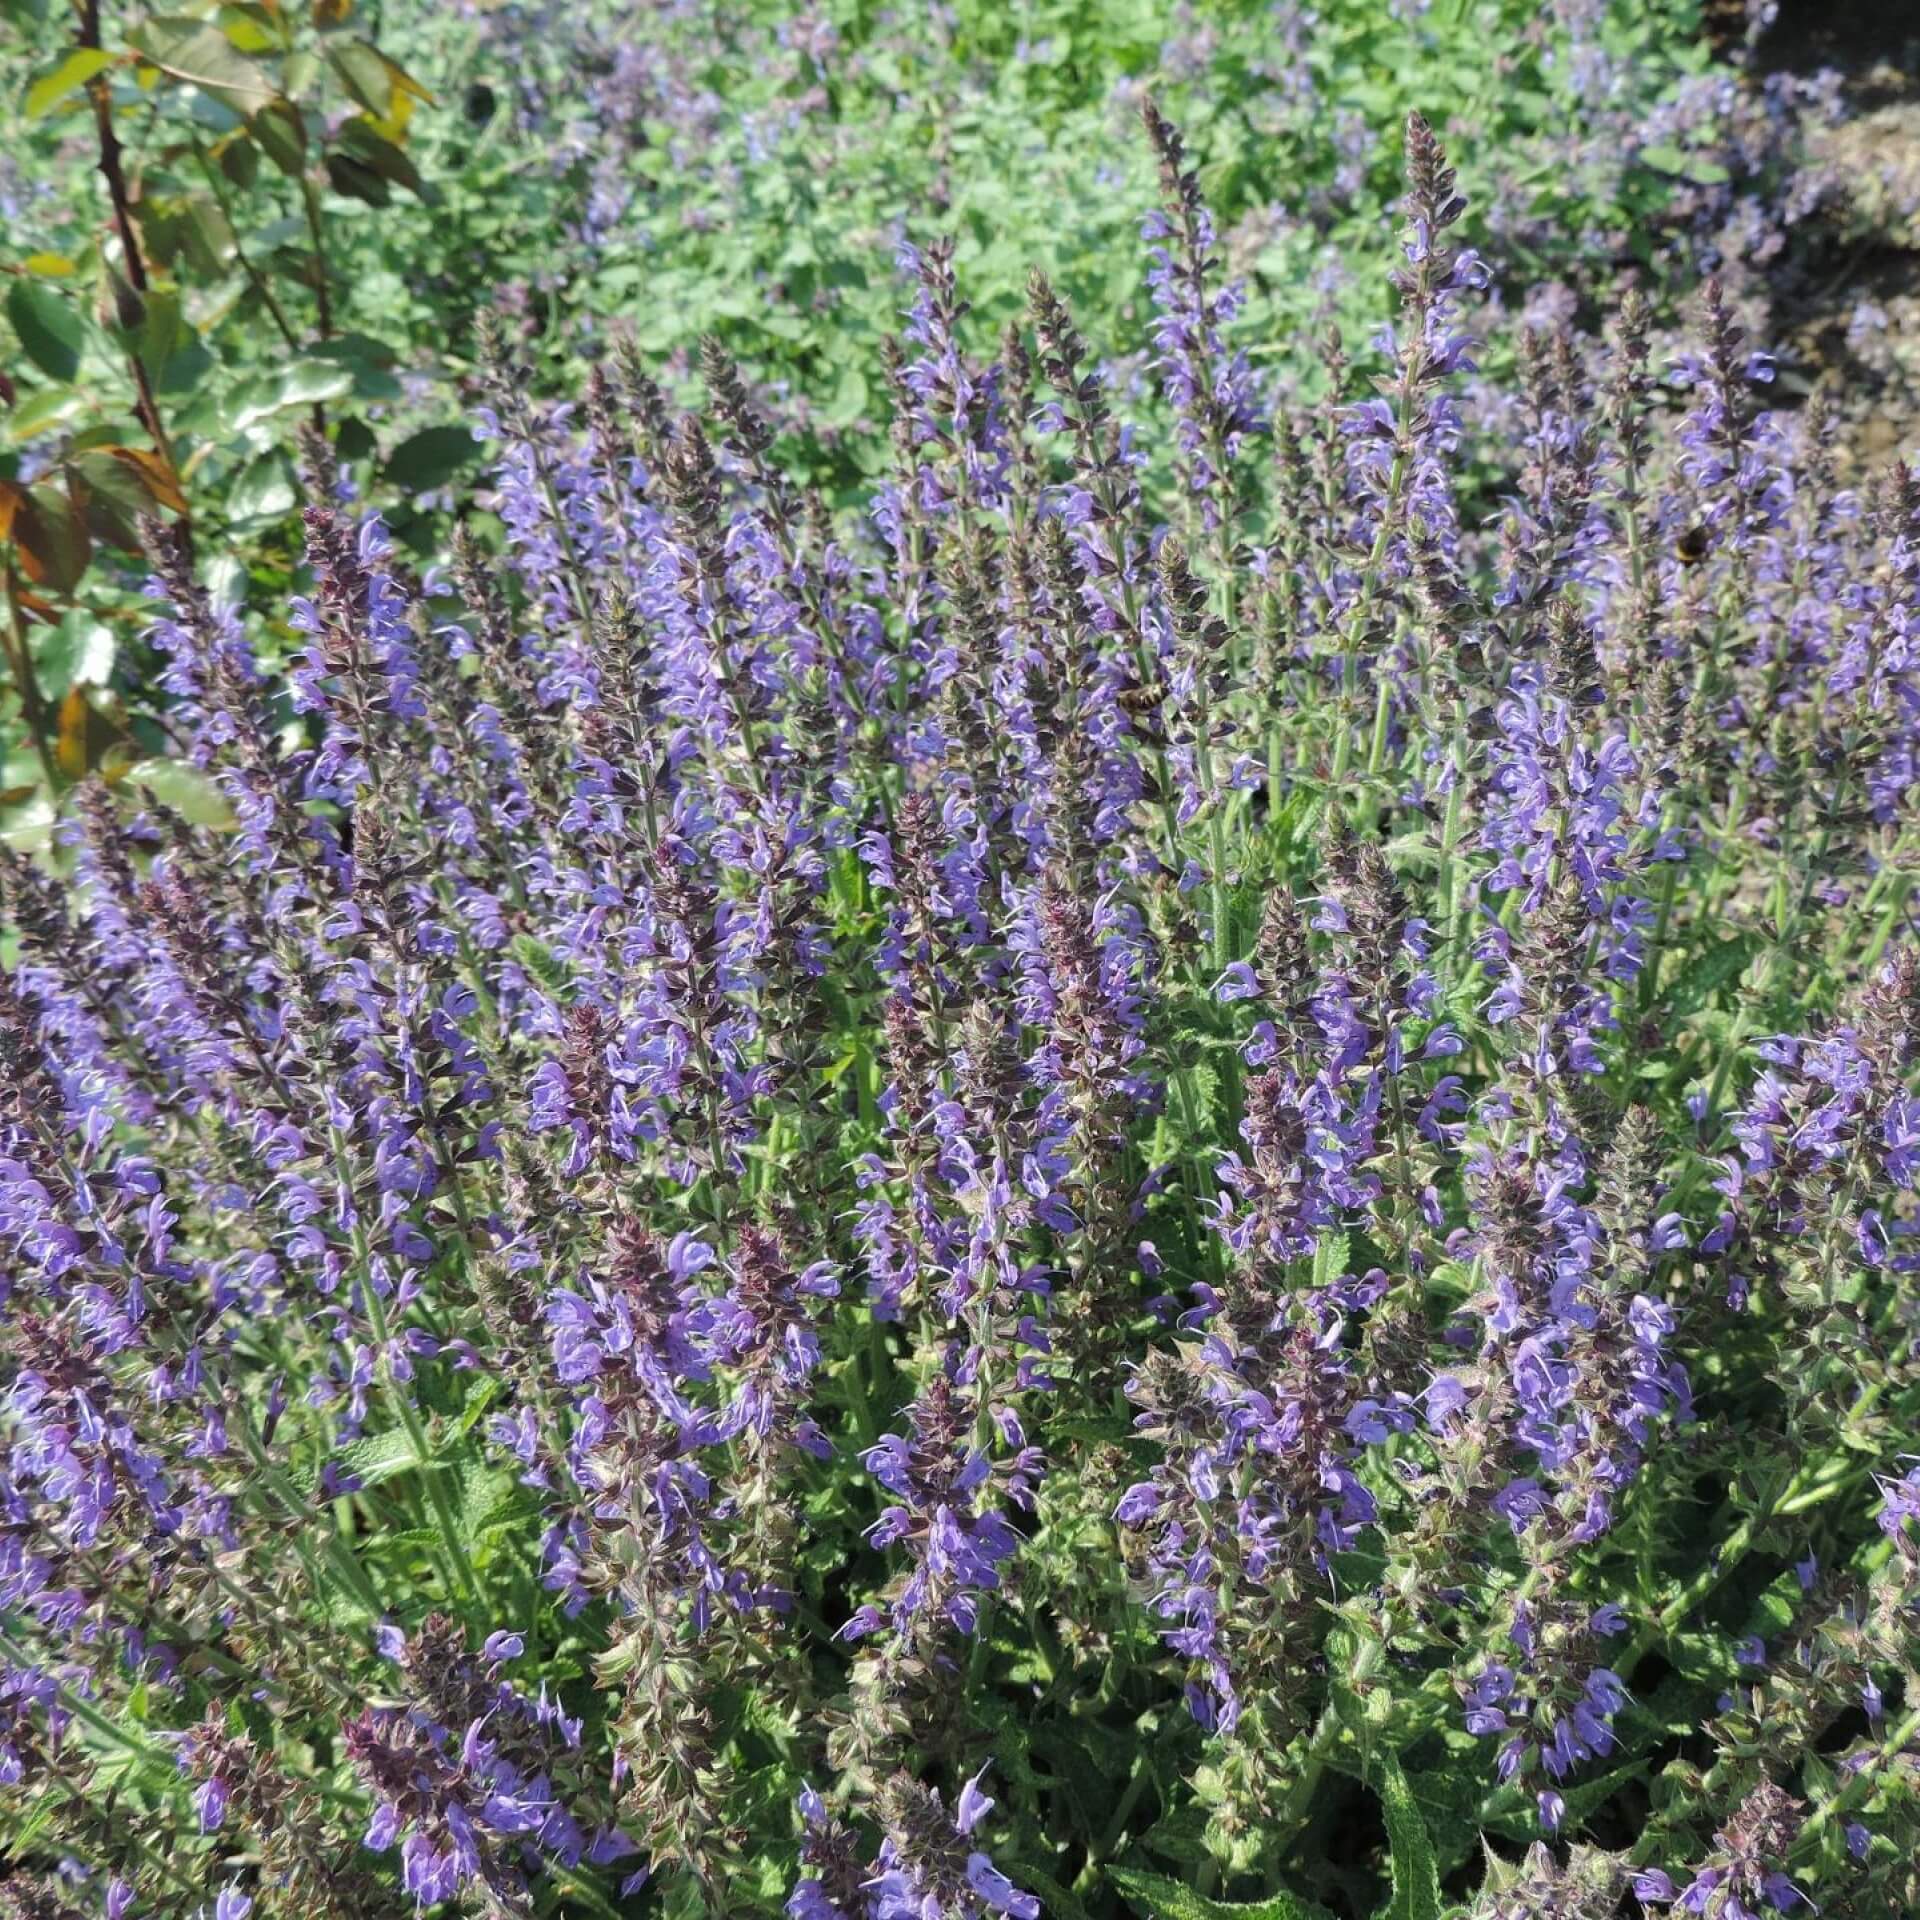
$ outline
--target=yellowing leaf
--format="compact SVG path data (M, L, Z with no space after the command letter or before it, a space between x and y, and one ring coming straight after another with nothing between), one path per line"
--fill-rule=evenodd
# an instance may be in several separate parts
M96 76L113 63L114 55L98 48L74 48L27 88L23 111L28 120L40 118L66 102Z
M396 146L404 143L406 129L414 111L414 97L396 86L391 94L391 109L384 118L367 115L362 117L384 140Z
M395 88L428 105L437 104L436 96L389 57L382 53L381 58L388 70Z
M92 710L83 689L76 687L71 689L61 703L55 753L56 761L61 771L73 780L81 780L89 769L88 738Z
M64 255L42 251L27 256L21 264L24 272L45 278L62 278L70 276L77 271L77 264L70 258Z
M70 591L84 573L91 555L91 538L81 514L63 492L49 484L32 487L15 511L12 534L28 579L58 595Z
M179 486L178 479L166 457L158 451L121 446L110 449L114 458L136 469L156 503L182 515L189 513L189 505Z
M117 714L103 710L81 685L73 686L60 703L54 758L61 772L76 781L101 766L114 756L126 759L127 736ZM111 703L111 696L98 696Z
M219 9L219 23L228 40L243 53L252 54L278 52L282 42L271 13L259 6L227 5Z

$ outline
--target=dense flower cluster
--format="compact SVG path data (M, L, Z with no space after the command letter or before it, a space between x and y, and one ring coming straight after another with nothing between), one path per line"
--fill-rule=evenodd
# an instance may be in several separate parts
M495 330L481 409L503 552L463 530L445 567L416 572L315 435L305 443L308 571L283 676L158 531L151 583L189 794L89 783L44 864L0 848L8 933L0 990L0 1779L23 1914L766 1913L822 1920L1110 1915L1170 1884L1438 1914L1443 1891L1495 1916L1910 1910L1920 1818L1920 1301L1914 1293L1920 994L1912 827L1920 740L1920 486L1905 468L1841 488L1824 408L1765 413L1767 363L1711 287L1695 352L1662 371L1632 299L1606 342L1536 331L1517 342L1519 435L1483 442L1459 405L1484 284L1446 152L1413 121L1396 323L1309 408L1257 377L1180 132L1148 110L1166 203L1149 223L1152 357L1178 432L1153 446L1044 276L1022 324L981 340L946 244L908 249L890 472L860 509L836 512L798 483L724 351L703 351L704 406L682 412L630 352L609 355L579 411L542 412ZM1381 1801L1386 1845L1333 1850Z

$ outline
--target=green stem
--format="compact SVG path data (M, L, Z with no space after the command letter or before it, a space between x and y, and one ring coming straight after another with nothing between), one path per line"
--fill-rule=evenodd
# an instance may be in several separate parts
M469 1606L478 1600L480 1587L425 1429L412 1402L392 1375L390 1359L386 1360L385 1383L388 1397L407 1435L439 1531ZM375 1338L384 1353L391 1341L385 1306L364 1262L361 1267L361 1281L369 1319Z

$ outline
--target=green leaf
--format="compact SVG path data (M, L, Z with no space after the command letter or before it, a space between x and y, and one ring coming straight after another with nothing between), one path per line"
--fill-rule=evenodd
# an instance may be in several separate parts
M338 138L340 151L384 181L402 187L423 200L432 197L427 186L404 151L386 138L364 119L355 119L341 128Z
M315 356L293 361L276 375L258 375L248 380L233 396L227 422L236 433L244 433L280 411L338 400L353 391L354 377L351 367Z
M1284 1890L1256 1903L1223 1903L1203 1895L1179 1882L1160 1875L1128 1868L1108 1867L1104 1875L1147 1920L1322 1920L1325 1910Z
M229 488L225 504L228 515L235 523L274 519L290 511L296 502L298 494L292 469L285 453L276 448L250 461L238 474Z
M449 1422L445 1430L448 1444L452 1444L465 1436L485 1415L503 1391L496 1379L484 1375L469 1394L456 1417Z
M391 196L387 180L372 167L342 151L331 151L323 157L329 184L336 193L382 209L390 204Z
M334 400L345 396L352 388L352 370L318 357L296 361L284 371L279 382L280 406L306 405Z
M61 1805L52 1795L48 1795L9 1831L5 1845L6 1858L19 1859L27 1857L36 1841L50 1826Z
M418 1466L410 1437L403 1428L395 1428L379 1434L361 1437L338 1450L332 1457L332 1463L343 1472L356 1476L363 1489L370 1489ZM308 1492L318 1489L319 1477L317 1470L309 1479Z
M33 82L26 91L23 113L28 120L38 119L68 99L113 62L114 56L101 48L75 48Z
M17 277L12 283L7 294L7 316L25 354L41 371L57 381L71 381L77 373L85 328L71 302L36 281Z
M863 415L870 403L869 389L864 375L858 368L850 366L842 369L835 392L826 409L826 417L836 425L850 426Z
M1562 1793L1564 1808L1560 1824L1562 1833L1574 1830L1620 1790L1647 1772L1648 1762L1640 1759L1593 1779L1566 1788ZM1482 1803L1479 1823L1517 1842L1530 1842L1540 1837L1535 1796L1517 1788L1501 1787Z
M142 363L155 378L183 349L196 344L196 337L186 316L179 291L173 288L152 288L147 295L145 313L135 345ZM231 243L231 232L228 228L227 237Z
M1022 1889L1036 1894L1041 1898L1044 1912L1061 1920L1087 1920L1086 1908L1072 1893L1040 1868L1021 1858L1012 1864L1011 1876Z
M224 793L207 773L185 762L158 758L138 762L125 774L125 783L132 791L146 790L193 825L232 827L233 815Z
M224 33L206 22L175 16L162 16L147 20L127 34L128 41L146 62L182 83L197 88L245 118L260 113L276 98L276 89L265 71L238 51Z
M1398 1756L1389 1755L1382 1761L1380 1791L1390 1843L1393 1892L1380 1920L1438 1920L1443 1907L1436 1856L1423 1818Z
M275 99L251 117L247 131L277 169L289 177L298 178L304 169L306 136L304 123L298 110L285 99Z
M1319 1288L1329 1285L1345 1271L1350 1257L1350 1237L1342 1231L1322 1235L1316 1247L1314 1257L1314 1285Z
M1680 175L1687 171L1690 157L1685 150L1671 143L1659 143L1641 148L1639 159L1645 165L1665 174Z
M1665 999L1675 1013L1694 1013L1707 1006L1719 992L1736 981L1766 944L1759 934L1743 931L1711 947L1691 960L1676 978Z
M325 58L350 96L376 120L387 121L393 110L394 72L390 65L375 48L363 40L355 38L333 42L326 47Z
M71 613L35 648L34 660L42 692L50 698L59 699L76 685L106 686L110 681L117 654L117 639L111 626L80 613Z
M66 387L44 387L23 398L4 422L6 439L13 444L23 443L37 435L63 426L68 415L82 404L82 397Z
M478 459L481 448L469 430L458 425L424 428L397 445L385 464L385 476L393 486L423 493L440 487Z
M98 448L75 453L65 465L73 498L85 504L90 498L131 519L154 511L157 501L143 469L137 462L118 458L116 448Z

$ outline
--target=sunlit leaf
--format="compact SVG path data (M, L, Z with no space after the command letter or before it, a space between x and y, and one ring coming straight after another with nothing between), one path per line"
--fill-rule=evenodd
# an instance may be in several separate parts
M284 36L271 10L261 5L227 4L219 9L219 24L231 43L242 52L250 54L278 52L284 44Z
M76 683L60 701L54 750L56 766L68 779L77 780L96 770L115 776L131 758L129 737L112 695Z
M182 514L189 512L189 506L172 467L164 455L154 450L119 446L110 449L114 458L137 469L156 504Z
M72 688L84 685L103 687L110 682L118 654L118 640L112 628L102 621L77 612L68 614L34 649L34 664L43 691L52 698L62 697Z
M173 78L207 93L244 117L261 113L276 98L276 89L269 75L240 51L222 31L207 22L175 16L161 16L142 23L127 34L128 41L148 63Z
M1181 1882L1159 1874L1119 1867L1108 1867L1104 1876L1123 1894L1130 1905L1148 1920L1315 1920L1325 1910L1284 1891L1252 1903L1226 1903L1207 1897Z
M281 411L337 400L353 390L352 368L318 357L304 357L291 363L277 374L254 375L234 396L229 411L230 424L236 432L244 432Z
M1392 1871L1392 1895L1381 1920L1438 1920L1443 1904L1436 1856L1420 1809L1398 1756L1388 1756L1382 1765L1380 1791L1389 1839Z
M38 119L66 103L92 79L113 64L115 55L100 48L72 48L52 67L35 79L26 91L23 108L27 120Z
M192 824L222 827L233 825L232 811L223 792L207 772L179 760L155 758L136 762L125 769L124 784L137 792L144 788Z
M225 505L229 516L237 522L275 518L290 511L298 496L293 472L284 452L274 449L260 455L246 465L228 488Z
M360 106L377 119L385 119L391 111L394 79L389 63L367 41L354 38L328 43L324 57L347 92Z

